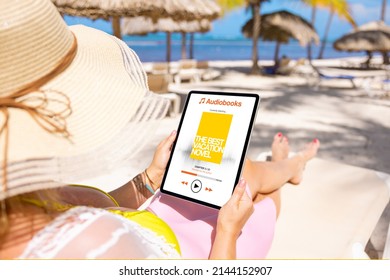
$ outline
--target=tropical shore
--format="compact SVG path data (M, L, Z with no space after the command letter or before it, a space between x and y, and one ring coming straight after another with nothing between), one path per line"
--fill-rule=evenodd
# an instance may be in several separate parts
M322 81L318 86L315 78L304 75L293 75L283 76L279 75L257 76L249 75L251 61L209 61L210 67L221 72L221 76L215 80L195 83L170 84L169 90L178 94L184 100L187 92L194 89L224 91L253 92L258 93L262 98L248 154L252 157L269 149L272 137L276 132L280 131L289 136L293 150L297 149L314 137L318 137L321 141L320 157L345 163L388 173L390 169L390 143L387 139L390 135L390 98L377 88L375 79L386 75L386 70L348 70L335 68L343 64L338 59L312 61L321 69L325 69L334 76L343 74L354 75L357 88L352 88L350 81L345 80L333 79ZM171 123L170 128L174 128L178 121L170 119L162 122ZM366 83L370 83L372 88L369 92L364 88ZM263 61L261 65L271 65L272 61ZM150 64L145 64L145 69L150 68ZM363 59L356 58L355 62ZM350 64L355 60L349 59Z

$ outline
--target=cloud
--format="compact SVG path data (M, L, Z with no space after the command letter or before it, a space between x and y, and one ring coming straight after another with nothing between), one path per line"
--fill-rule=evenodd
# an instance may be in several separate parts
M357 23L359 25L363 24L367 22L379 20L380 19L381 7L380 5L372 6L365 5L360 3L352 3L354 4L350 4L352 16L353 16ZM388 6L386 13L386 14L390 14L390 9ZM386 21L387 22L389 21L389 17Z

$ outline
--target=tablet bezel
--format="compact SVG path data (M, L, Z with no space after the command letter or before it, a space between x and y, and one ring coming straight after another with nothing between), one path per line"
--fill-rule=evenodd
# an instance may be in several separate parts
M178 127L177 132L176 139L172 146L171 151L164 174L161 185L160 190L162 193L176 197L192 202L197 203L209 207L217 209L221 209L221 206L213 204L186 196L164 189L164 185L169 172L170 165L175 152L176 142L179 137L181 131L182 125L186 117L187 108L192 95L200 94L221 96L234 96L255 98L254 106L252 111L249 125L246 134L245 141L237 171L234 185L232 189L232 194L241 176L241 175L244 162L247 152L251 137L252 132L256 118L259 106L260 98L260 94L251 93L229 92L207 91L197 90L193 90L188 93Z

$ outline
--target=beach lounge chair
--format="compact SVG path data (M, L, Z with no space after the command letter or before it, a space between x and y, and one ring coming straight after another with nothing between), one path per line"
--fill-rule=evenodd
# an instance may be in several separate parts
M179 114L181 101L180 96L175 93L169 92L168 86L172 81L172 75L168 74L157 74L149 73L147 76L148 83L149 89L155 93L163 94L163 95L171 101L171 106L169 109L169 114L171 117L175 117Z
M281 196L282 206L276 225L274 239L267 259L370 259L365 251L365 247L377 225L390 198L390 175L372 170L316 158L307 164L303 181L299 186L288 185L282 188ZM381 259L390 259L390 229L383 233L387 238ZM268 153L262 153L256 160L266 160ZM139 208L145 210L151 198ZM389 220L383 222L389 224Z
M184 81L196 82L196 83L201 81L201 75L202 71L196 68L197 63L195 59L180 59L178 63L178 70L176 74L174 76L174 80L176 84L179 84Z
M281 75L301 74L300 72L300 68L305 65L306 65L306 59L302 59L304 58L296 60L287 59L281 60L281 61L278 67L276 68L275 73Z
M356 79L356 77L352 75L340 74L342 75L330 75L325 73L321 71L316 67L312 65L312 67L314 71L317 76L317 80L315 86L317 88L319 87L321 82L323 81L330 80L346 80L350 82L353 88L357 88L357 86L354 80Z
M197 61L196 64L196 68L200 70L198 71L201 71L201 79L202 81L206 81L213 80L221 76L221 71L211 68L208 61Z
M168 73L169 69L169 66L167 62L154 62L152 65L151 73L156 74L164 74Z
M276 224L275 237L267 259L338 259L369 258L364 249L372 234L390 198L390 175L367 169L316 158L307 164L303 181L299 186L285 186L281 192L282 208ZM383 258L390 255L390 233L387 233L387 241L383 254ZM261 154L257 160L265 160L267 155ZM384 221L387 225L390 221Z
M378 76L376 77L367 78L362 82L362 87L367 95L370 97L379 96L390 96L390 78Z

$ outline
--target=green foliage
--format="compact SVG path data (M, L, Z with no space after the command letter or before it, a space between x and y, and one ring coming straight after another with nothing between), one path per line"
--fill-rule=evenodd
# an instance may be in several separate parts
M227 12L247 5L248 1L249 0L216 0L216 1L221 8L223 12Z
M349 5L347 1L348 0L300 0L302 1L308 5L313 7L316 8L316 7L323 8L330 10L332 12L336 13L340 18L344 18L345 19L355 27L356 27L356 23L351 14Z
M235 9L245 6L247 7L251 5L258 4L260 4L264 2L268 2L271 0L216 0L217 4L221 7L223 13L228 12Z

